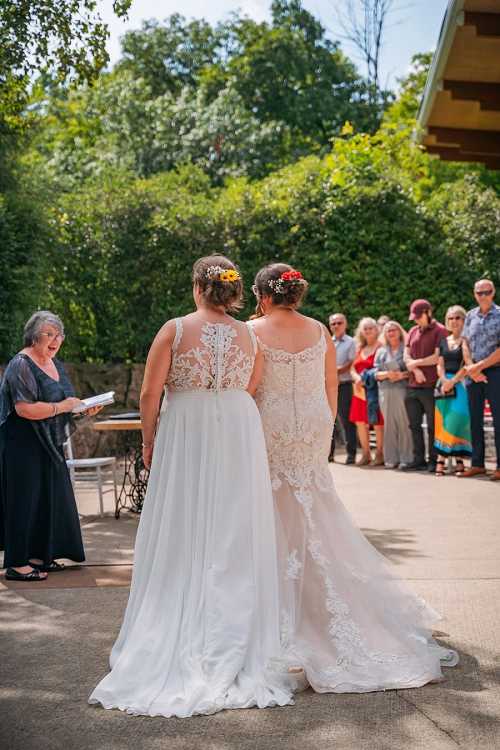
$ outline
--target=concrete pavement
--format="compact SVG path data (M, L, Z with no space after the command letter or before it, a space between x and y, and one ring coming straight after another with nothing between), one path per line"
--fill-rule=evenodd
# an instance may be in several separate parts
M500 750L500 543L500 485L484 479L461 479L337 465L331 467L339 494L369 540L398 566L422 596L443 615L437 640L460 651L460 665L445 671L445 682L417 689L360 695L316 695L310 690L296 696L296 706L264 710L226 711L214 716L180 720L132 716L87 705L88 695L108 669L107 660L121 622L128 595L128 583L137 518L125 513L117 522L111 514L99 520L92 509L96 498L79 497L88 561L75 570L49 576L52 583L6 588L0 575L0 747L4 750L194 750L300 750L307 748L322 750L445 750L456 747L471 750Z

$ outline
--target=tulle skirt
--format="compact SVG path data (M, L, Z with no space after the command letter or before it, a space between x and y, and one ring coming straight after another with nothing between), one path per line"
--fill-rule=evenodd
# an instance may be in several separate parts
M230 708L261 707L291 704L291 688L286 655L280 648L276 536L272 496L266 450L259 413L253 399L243 390L228 390L217 393L208 391L169 394L170 403L160 419L148 488L138 532L130 597L121 631L110 656L111 671L91 694L89 702L138 714L185 717Z
M438 645L431 636L440 617L412 588L392 563L376 551L363 535L338 497L326 462L304 475L310 479L303 487L291 486L285 474L273 478L276 505L283 532L279 545L282 644L292 649L310 684L316 692L362 692L418 687L430 681L442 679L441 666L452 666L459 661L456 652Z

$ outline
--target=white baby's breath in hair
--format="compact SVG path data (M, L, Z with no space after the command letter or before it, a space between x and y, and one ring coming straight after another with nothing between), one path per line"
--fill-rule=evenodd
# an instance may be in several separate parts
M206 271L206 276L208 279L212 279L216 277L220 278L220 277L224 272L226 270L219 266L210 266Z
M270 280L268 283L270 287L274 290L274 292L279 294L283 293L284 289L284 279L280 278L276 280Z

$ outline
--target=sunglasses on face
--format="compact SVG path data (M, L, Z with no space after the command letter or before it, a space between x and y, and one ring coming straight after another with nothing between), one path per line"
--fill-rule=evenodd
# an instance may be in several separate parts
M339 326L344 325L346 324L342 321L336 321L338 322L333 322L329 325L334 326Z
M463 317L461 316L448 316L448 320L463 320Z
M482 295L489 296L493 293L493 290L491 288L490 290L484 291L475 291L475 294L479 296L484 296Z

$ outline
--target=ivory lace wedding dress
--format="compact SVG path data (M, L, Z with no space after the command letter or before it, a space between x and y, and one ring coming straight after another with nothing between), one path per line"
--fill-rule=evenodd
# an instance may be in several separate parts
M410 586L390 561L381 556L365 538L344 507L335 491L327 461L333 424L325 389L325 336L322 326L317 344L297 354L292 354L261 344L265 363L264 374L255 395L261 415L267 447L276 508L284 533L282 540L278 521L278 552L280 583L282 646L292 649L310 684L318 692L360 692L417 687L441 677L441 665L453 666L459 659L455 652L439 646L430 635L440 617Z
M177 329L167 383L168 406L161 414L146 497L138 531L130 596L121 632L109 658L112 670L99 684L88 701L138 714L185 717L230 708L264 707L292 703L286 659L280 646L276 537L272 494L266 450L258 408L246 390L253 370L257 345L253 331L243 324L215 324L192 318L176 321Z

